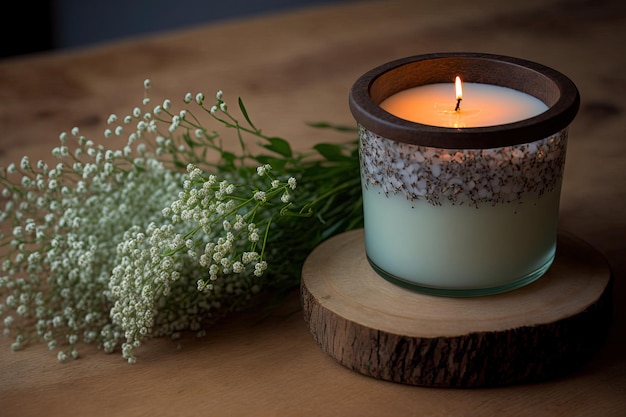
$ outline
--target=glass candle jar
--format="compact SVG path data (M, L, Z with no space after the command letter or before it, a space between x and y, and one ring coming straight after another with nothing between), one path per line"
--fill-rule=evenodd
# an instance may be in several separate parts
M567 142L567 128L577 113L580 100L577 88L565 75L539 64L506 56L469 53L448 53L415 56L391 62L369 71L357 80L350 92L350 107L359 127L361 172L364 216L365 250L372 268L384 278L397 284L430 294L452 296L469 296L493 294L519 288L540 278L552 264L556 251L558 213ZM450 106L432 95L432 106L425 106L414 118L425 117L426 122L414 121L397 110L383 109L389 98L418 87L437 85L450 82ZM498 93L488 93L482 100L471 102L468 90L462 101L455 94L452 82L457 76L481 89L511 89L514 103L526 96L537 101L529 114L499 100ZM489 121L488 117L504 109L507 114Z

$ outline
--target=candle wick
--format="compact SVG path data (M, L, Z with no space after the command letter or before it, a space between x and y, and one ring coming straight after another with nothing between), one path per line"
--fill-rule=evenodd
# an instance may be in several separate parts
M456 111L460 111L460 103L462 99L463 98L459 98L458 97L456 106L454 110Z

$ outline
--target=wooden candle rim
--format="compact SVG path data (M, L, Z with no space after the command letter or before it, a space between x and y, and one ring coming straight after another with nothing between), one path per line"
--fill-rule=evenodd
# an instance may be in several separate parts
M419 55L391 61L367 72L357 80L350 90L349 99L350 110L358 123L367 129L385 138L416 145L450 149L472 149L495 148L532 142L546 138L566 128L577 114L580 104L580 97L577 87L567 76L553 69L534 62L508 56L478 53L460 53L456 52ZM391 95L409 88L431 84L452 82L458 74L467 82L490 84L514 89L536 97L548 106L548 110L534 117L511 123L493 126L465 128L452 128L427 125L402 119L382 109L379 104Z

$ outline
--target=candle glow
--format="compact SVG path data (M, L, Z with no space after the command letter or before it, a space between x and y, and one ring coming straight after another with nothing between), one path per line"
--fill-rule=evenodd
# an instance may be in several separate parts
M457 100L461 100L462 99L463 91L462 81L459 75L455 79L455 86L456 98Z
M462 82L460 77L453 83L441 83L418 86L401 91L385 99L380 105L383 109L392 114L403 119L427 125L456 128L480 127L501 125L531 118L542 113L548 109L547 105L540 100L533 96L510 88L487 84L468 82ZM453 106L452 97L456 97L457 107ZM459 106L463 99L463 107Z
M463 90L461 78L458 75L455 79L455 86L456 98L457 102L456 104L455 111L460 111L460 103L462 99L462 96Z

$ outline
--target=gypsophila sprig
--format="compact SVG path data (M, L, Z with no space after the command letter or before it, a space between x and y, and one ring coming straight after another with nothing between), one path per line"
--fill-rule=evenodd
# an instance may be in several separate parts
M122 239L124 232L133 225L144 221L144 215L157 221L154 213L161 209L162 201L178 189L181 175L166 169L157 161L152 159L140 162L127 153L110 151L84 138L75 129L71 135L61 134L61 146L51 152L63 160L52 167L40 160L35 167L25 160L12 174L3 174L4 195L8 200L2 213L5 225L10 225L11 232L3 236L4 257L1 290L10 290L4 305L11 307L13 298L20 301L15 310L23 319L34 324L34 331L19 333L13 346L16 350L32 338L43 339L51 349L60 349L59 358L77 356L76 345L78 341L103 343L105 351L114 351L122 330L111 324L108 311L102 307L111 305L107 292L111 269L109 257L116 251L116 242ZM67 143L75 140L76 148L70 151ZM128 169L135 164L143 169ZM20 176L21 186L14 185ZM6 334L11 326L5 327Z
M209 104L204 93L186 93L181 100L187 107L176 110L170 98L151 106L151 81L144 81L145 98L125 116L110 114L100 142L83 137L77 127L61 134L50 161L32 161L27 157L0 170L4 208L1 212L3 256L0 279L0 312L4 325L4 334L16 337L11 347L17 351L32 341L44 341L60 360L78 357L79 343L95 343L106 352L121 350L122 356L131 363L137 360L136 351L148 338L166 336L177 338L186 330L205 335L207 326L227 314L245 308L262 291L278 294L297 286L303 260L317 244L336 233L362 226L357 147L354 139L339 145L320 143L307 152L298 153L282 138L265 135L253 124L241 99L237 100L243 123L231 112L220 89ZM222 146L226 140L238 145L239 152L228 151ZM264 151L253 153L248 150L254 145ZM333 126L318 123L317 128Z

